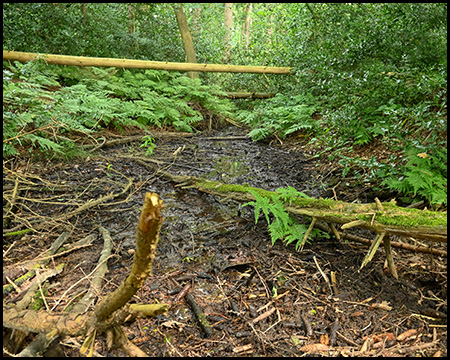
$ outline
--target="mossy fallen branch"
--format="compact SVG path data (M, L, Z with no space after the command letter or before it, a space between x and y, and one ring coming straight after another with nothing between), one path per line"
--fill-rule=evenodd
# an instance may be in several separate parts
M330 223L343 225L348 224L388 235L394 235L438 242L447 242L447 213L409 208L402 208L391 202L382 203L383 211L380 211L379 205L375 203L364 204L350 203L328 199L319 199L299 197L290 201L290 205L285 205L286 210L291 214L307 216ZM244 202L256 200L250 192L254 192L263 197L272 198L273 192L247 185L225 184L191 176L179 176L164 172L163 176L185 187L194 187L200 191Z

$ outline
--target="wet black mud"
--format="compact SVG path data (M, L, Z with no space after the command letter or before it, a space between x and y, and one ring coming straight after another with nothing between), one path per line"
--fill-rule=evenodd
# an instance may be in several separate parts
M328 348L322 356L393 356L446 354L446 258L395 250L395 259L400 279L395 281L384 269L384 254L381 249L364 269L358 270L368 246L355 243L340 242L333 238L316 238L299 253L293 244L286 247L279 241L272 245L263 216L256 225L253 209L232 200L223 200L190 188L183 188L157 174L158 169L178 175L192 175L226 183L245 184L269 190L290 186L312 197L322 196L328 190L310 156L284 145L263 143L235 137L246 135L240 128L228 127L201 136L168 138L156 136L156 148L149 158L156 161L151 168L138 161L146 153L139 142L110 147L83 161L69 163L41 162L26 170L36 176L29 181L44 186L43 180L71 187L64 192L47 192L32 186L25 196L32 199L59 198L50 202L32 202L22 208L22 215L31 212L50 217L72 210L75 205L121 189L127 178L133 181L131 191L119 198L81 214L67 223L53 224L46 230L23 236L9 253L4 268L12 265L20 259L33 258L37 250L48 248L61 231L69 228L74 242L95 231L99 224L111 231L116 255L111 259L103 293L114 290L127 275L133 259L135 229L146 191L157 193L165 203L163 224L152 276L134 298L135 302L161 302L171 304L168 312L155 318L139 319L125 330L133 343L152 356L300 356L306 353L305 345L322 344ZM55 281L52 302L81 277L91 272L102 249L102 240L99 236L93 247L54 261L70 264ZM178 292L185 284L191 284L190 292L204 312L213 329L212 336L205 337L185 300L176 301ZM105 341L99 341L96 351L103 355L122 356L118 349L107 352ZM337 278L337 289L332 289L321 273L330 278L332 271ZM396 340L396 336L413 329L417 332L405 340ZM378 348L363 348L368 338L381 344ZM63 347L66 356L78 356L77 351ZM81 284L72 290L77 293L88 284ZM11 164L15 173L24 164ZM9 184L10 172L4 175L4 184ZM369 232L359 232L364 236L374 238ZM273 310L265 319L259 316ZM3 248L13 242L7 238ZM63 301L56 312L66 305ZM65 204L58 207L57 200Z

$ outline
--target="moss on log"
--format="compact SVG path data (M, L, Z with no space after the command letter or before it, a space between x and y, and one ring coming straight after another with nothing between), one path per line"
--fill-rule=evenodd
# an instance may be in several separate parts
M291 214L308 216L328 222L342 225L357 222L356 227L367 229L388 235L408 236L424 240L443 242L447 242L447 213L400 207L391 202L381 203L382 209L375 203L364 204L350 203L328 199L302 198L295 198L286 209ZM250 190L256 192L261 196L271 198L276 193L247 185L225 184L190 176L178 176L164 172L163 176L183 186L196 188L200 191L245 202L255 200Z

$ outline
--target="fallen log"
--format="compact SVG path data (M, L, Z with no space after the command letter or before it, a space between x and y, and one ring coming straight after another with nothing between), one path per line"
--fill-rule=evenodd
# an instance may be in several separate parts
M246 92L226 92L226 97L232 99L252 98L255 99L267 99L275 97L275 94L268 93L252 92L254 93Z
M399 207L392 202L363 204L349 203L329 199L297 198L285 207L288 212L295 215L303 215L330 223L339 224L344 229L356 227L372 230L378 234L395 235L437 242L447 242L447 213ZM250 191L257 191L260 196L271 198L274 192L251 187L247 185L225 184L191 176L180 176L161 171L163 177L167 178L183 187L190 188L195 188L203 192L244 202L256 200Z
M150 69L178 71L222 72L239 73L283 74L292 74L290 67L251 66L237 65L209 64L187 63L167 62L126 59L108 58L90 57L74 56L51 54L44 54L23 52L9 51L3 50L3 60L7 60L25 62L41 59L50 64L80 66L111 67L143 69Z
M394 248L403 249L408 251L420 253L431 254L444 257L447 257L447 251L442 249L436 249L432 247L417 246L402 242L397 242L391 241L391 246ZM348 239L349 240L370 246L374 240L367 239L356 235L343 232L338 232L339 239L344 240ZM315 226L321 230L333 235L333 231L324 223L317 223Z
M334 224L340 224L342 229L357 227L374 231L376 236L361 264L361 269L370 262L381 243L383 244L389 269L392 275L398 280L398 274L394 262L391 246L390 235L395 235L438 242L447 242L447 212L435 212L427 210L410 209L398 207L394 202L381 203L377 198L375 203L365 204L348 203L329 199L320 199L297 197L284 202L284 208L289 213L297 215L303 215L313 218L299 248L302 249L312 228L318 220L324 221L334 228ZM279 193L251 187L247 185L225 184L191 176L180 176L160 171L163 177L167 178L177 183L184 188L195 188L203 192L245 202L257 200L253 194L261 198L276 199L280 200Z

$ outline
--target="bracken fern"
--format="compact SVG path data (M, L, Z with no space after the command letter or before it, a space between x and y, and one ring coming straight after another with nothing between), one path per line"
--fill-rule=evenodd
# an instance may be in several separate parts
M401 193L401 194L414 196L418 195L427 199L428 203L434 205L447 205L447 181L446 177L447 171L447 149L443 148L440 150L436 149L433 156L424 152L410 155L402 173L402 177L389 177L384 182L388 187Z
M303 193L290 186L287 188L279 188L270 198L259 195L257 191L249 190L251 194L255 197L255 200L244 204L243 206L254 205L255 223L257 223L262 210L268 225L268 230L271 237L272 245L281 238L286 245L296 241L296 249L301 248L304 240L304 236L308 228L305 224L298 223L297 219L289 214L285 208L285 203L291 204L294 199L300 197L309 197ZM326 233L321 232L317 229L313 229L311 233L312 237L320 232L322 237L327 237ZM271 221L271 213L273 217Z
M155 126L159 127L172 126L177 130L192 132L195 124L203 120L202 114L191 105L197 104L220 118L232 117L234 107L228 99L219 99L217 95L223 94L218 88L201 85L200 80L193 80L174 72L151 70L146 71L48 66L41 62L22 64L17 62L3 71L3 111L4 115L3 128L3 156L10 156L17 153L16 147L27 144L44 151L62 152L68 143L60 134L67 131L90 132L109 126L120 129L127 126Z

